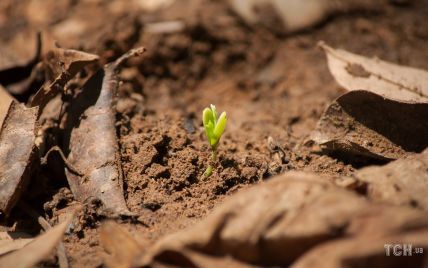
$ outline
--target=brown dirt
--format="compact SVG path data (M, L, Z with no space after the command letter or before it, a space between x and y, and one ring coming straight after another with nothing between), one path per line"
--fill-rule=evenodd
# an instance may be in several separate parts
M99 52L105 62L132 47L143 45L149 50L143 59L130 61L127 68L123 69L117 111L117 125L125 182L125 197L129 209L140 216L136 222L128 219L117 220L144 245L149 245L163 236L189 226L203 218L227 196L241 189L287 170L309 170L322 174L335 176L352 174L357 167L339 158L320 154L317 150L306 145L306 140L328 103L344 92L334 81L328 71L325 58L316 45L320 39L336 47L341 47L353 52L380 58L401 64L428 69L428 33L425 26L428 6L417 0L412 7L401 7L385 4L381 13L356 13L338 16L313 29L286 37L278 37L263 29L249 29L220 2L208 1L185 16L188 29L183 32L162 35L143 32L145 23L163 18L172 19L179 17L178 11L152 15L136 16L123 7L111 12L113 4L101 3L97 4L73 3L72 13L58 12L44 27L49 31L72 18L87 21L87 17L76 11L85 8L109 16L108 21L94 16L94 25L100 25L106 35L83 33L80 41L68 41L61 45L93 52ZM97 266L102 264L102 250L98 241L98 229L103 218L97 214L97 204L90 204L81 215L79 224L66 235L66 247L72 267ZM216 104L219 111L227 111L229 119L227 129L219 147L219 164L213 175L207 179L201 178L209 157L209 150L201 123L201 110L211 104ZM39 198L33 205L47 217L53 223L57 222L63 210L76 204L65 182L46 173L43 181L47 185L42 195L29 195L29 201ZM6 34L0 37L3 43L13 42L20 33L34 30L33 25L22 13L25 3L16 6L0 5L2 29ZM10 223L23 217L18 210L10 219ZM7 12L11 14L5 23L2 19ZM19 227L31 224L20 223Z

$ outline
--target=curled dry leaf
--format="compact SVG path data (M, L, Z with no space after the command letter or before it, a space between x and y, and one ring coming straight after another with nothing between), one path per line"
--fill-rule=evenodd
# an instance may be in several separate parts
M371 59L339 49L334 49L322 42L318 45L323 49L327 56L329 69L336 80L341 86L348 90L367 90L387 98L399 101L409 102L428 103L428 72L426 71L410 67L398 65L377 59Z
M421 153L428 145L428 99L428 72L414 68L394 64L375 59L371 59L342 50L336 50L321 42L320 46L327 55L329 69L338 83L350 92L336 99L326 110L319 121L315 130L311 136L312 140L319 144L325 150L384 160L396 159L414 152Z
M82 69L87 65L91 63L97 62L100 58L96 55L87 53L80 51L69 49L57 48L47 54L48 61L56 63L59 66L54 66L53 70L58 69L62 71L56 73L56 79L52 83L47 86L42 87L34 96L31 101L31 106L39 106L41 111L42 111L46 104L59 93L63 90L67 82L71 79Z
M37 147L41 147L36 137L39 129L38 120L39 114L45 105L62 90L67 82L82 68L87 64L98 60L97 56L73 50L57 49L54 53L53 57L63 64L63 69L57 78L49 87L40 89L36 94L31 104L32 108L28 108L14 100L3 88L0 88L0 125L1 123L0 135L0 212L7 214L17 201L23 189L28 182L32 170L36 167Z
M68 226L71 222L73 218L73 214L69 215L65 221L54 227L45 233L38 236L31 242L22 248L18 250L0 257L0 267L17 267L21 268L30 267L34 267L38 263L48 257L61 240Z
M191 228L168 236L156 243L142 259L140 264L147 265L157 264L182 266L207 267L208 260L216 259L218 264L227 260L227 255L241 263L266 266L271 265L287 266L292 264L310 249L331 241L340 241L342 237L354 241L365 238L381 239L393 235L406 235L411 232L425 234L428 230L428 213L403 207L395 207L370 203L365 199L351 192L333 185L311 173L290 172L271 179L267 182L260 184L233 196L216 210L205 220ZM357 265L374 265L365 259L357 259ZM319 258L317 263L313 267L323 262L323 258ZM379 247L383 250L383 242ZM352 255L352 249L347 253Z
M367 194L370 199L396 205L406 205L423 209L428 211L428 148L423 153L407 157L390 163L390 164L380 167L375 166L371 167L367 167L357 171L353 176L361 182L362 182L367 191Z
M249 0L245 1L237 0L228 0L233 10L243 18L249 25L262 25L277 33L282 34L303 30L316 24L322 21L332 14L350 11L358 9L367 10L375 10L379 5L379 0L374 1L366 0L361 1L343 0L339 1L323 0L308 0L304 1L296 0Z
M37 119L38 107L28 108L14 100L4 89L0 87L0 122L1 126L0 131L0 213L7 215L18 200L23 189L29 181L31 172L34 167L34 160L36 156L35 137L38 128L37 123Z
M83 175L76 174L66 168L66 174L71 189L76 199L85 203L91 199L99 199L103 204L106 212L110 212L114 214L130 214L125 202L123 188L123 175L122 171L115 125L115 111L114 106L118 84L117 72L122 62L133 56L144 53L144 47L130 51L114 62L107 65L93 76L85 85L82 91L72 101L67 111L68 116L64 138L66 143L64 148L69 151L67 160Z
M65 90L66 84L80 71L86 66L99 60L99 56L80 51L69 49L55 48L48 52L46 57L46 61L50 71L55 79L48 84L42 86L36 93L30 101L30 106L39 106L39 112L38 119L41 125L41 129L38 133L36 140L36 144L42 154L49 148L45 148L46 134L46 130L55 126L56 123L60 116L61 110L63 103L61 98L62 94Z
M374 93L362 90L350 92L341 96L331 103L318 122L316 128L311 135L311 139L318 143L321 147L327 151L332 151L355 155L382 160L390 160L399 158L414 152L418 153L424 150L428 145L428 103L408 103L387 99Z
M143 251L142 246L133 238L131 234L121 228L117 223L110 221L103 223L100 232L100 241L102 245L108 254L104 257L104 264L108 267L115 267L119 268L134 267L138 257Z

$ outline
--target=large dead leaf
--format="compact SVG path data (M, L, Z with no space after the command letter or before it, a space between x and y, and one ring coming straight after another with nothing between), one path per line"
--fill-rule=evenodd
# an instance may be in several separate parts
M130 51L114 62L107 65L93 76L86 84L80 94L74 98L67 112L68 116L65 137L66 143L64 147L68 152L68 161L82 174L77 174L67 169L66 174L71 189L76 199L82 202L86 202L91 199L101 200L106 210L116 214L129 214L124 198L123 187L123 179L115 123L115 111L114 106L118 84L117 72L122 62L132 56L142 54L145 49L141 48Z
M369 197L374 200L396 205L407 205L428 210L428 148L423 153L395 161L387 165L380 167L374 166L361 169L356 172L353 176L363 183Z
M384 160L396 159L404 156L410 153L418 153L424 150L428 145L428 103L420 103L414 104L390 100L369 91L360 90L350 92L341 96L331 103L318 122L316 128L311 135L312 140L322 146L322 148L328 151L335 151L372 158Z
M319 144L324 150L384 160L396 159L412 153L418 153L428 147L428 100L428 72L410 67L401 66L375 59L371 59L342 50L336 50L323 43L319 44L326 53L330 70L338 83L350 92L339 97L325 111L311 136L312 140Z
M382 237L374 237L366 236L355 239L345 239L335 240L329 243L326 243L310 251L292 265L296 268L309 268L313 267L326 268L357 267L426 267L428 259L425 252L417 254L415 250L419 248L426 250L428 247L428 231L426 227L423 230L406 232L402 234L393 234ZM394 256L392 246L399 245L398 254L407 254L403 256ZM411 253L402 251L404 246L411 247Z
M32 168L36 150L35 145L35 137L38 127L36 122L37 118L38 108L28 108L14 100L4 89L0 88L0 121L1 125L0 132L0 213L8 214L10 210L18 200L23 189L29 180Z
M401 66L377 59L371 59L339 49L334 49L323 43L319 43L321 47L327 55L329 69L338 83L347 90L367 90L393 100L411 102L428 102L428 72L423 70L405 66Z
M355 241L369 238L381 240L394 235L406 235L410 233L425 234L428 230L428 213L407 208L373 204L351 192L333 185L319 178L315 174L294 172L282 175L233 196L216 210L205 220L191 228L166 237L157 242L141 260L141 264L146 265L156 264L178 266L208 267L208 260L216 259L218 265L224 266L228 256L242 264L288 266L297 260L307 251L324 243L345 238ZM356 264L368 266L376 264L364 259L356 261ZM320 258L310 267L316 267L324 261ZM352 255L352 248L347 254ZM382 243L379 248L383 249Z
M71 222L73 218L73 215L69 215L69 217L65 221L54 227L45 233L37 237L31 242L22 248L18 250L0 257L0 267L18 267L16 268L32 267L49 256L61 240L68 226Z

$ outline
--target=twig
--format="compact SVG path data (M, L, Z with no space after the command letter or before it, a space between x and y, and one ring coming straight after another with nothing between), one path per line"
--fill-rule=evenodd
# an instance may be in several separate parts
M80 172L70 163L69 162L60 148L56 145L54 146L48 150L48 151L45 155L41 160L41 164L45 164L47 163L47 159L50 153L54 151L58 152L60 155L63 161L65 166L73 173L79 176L83 176L83 173Z
M38 213L28 206L25 202L21 200L19 204L19 206L22 210L35 219L37 219L38 222L45 232L51 229L52 227L42 216L38 215ZM63 242L61 240L57 247L57 253L59 265L60 268L68 268L69 266L65 247Z

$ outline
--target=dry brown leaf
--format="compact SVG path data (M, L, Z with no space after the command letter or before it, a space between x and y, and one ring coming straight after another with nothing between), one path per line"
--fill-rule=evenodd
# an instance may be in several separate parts
M428 149L422 153L392 162L390 164L380 167L374 166L361 169L356 172L353 176L363 183L367 190L367 194L370 199L396 205L406 205L423 209L428 211Z
M428 72L426 71L410 67L398 65L377 59L371 59L339 49L335 49L321 42L319 46L323 49L327 56L329 69L336 80L341 86L348 90L367 90L390 99L407 102L428 102Z
M367 91L360 90L349 92L341 96L331 103L318 122L316 128L311 135L311 139L320 145L324 150L338 152L383 160L388 160L397 159L411 153L418 153L424 150L428 145L428 103L411 104L387 99L374 93Z
M33 240L29 234L18 232L0 232L0 256L5 254L22 248Z
M66 143L64 147L68 152L68 161L81 173L79 174L66 169L67 178L71 189L76 199L85 203L92 199L99 199L103 204L106 212L116 214L130 214L125 202L123 188L123 178L115 124L115 111L114 106L118 84L117 72L122 62L132 56L139 55L144 52L144 48L139 48L128 52L113 63L107 65L93 76L85 85L80 94L73 99L67 111L68 116L64 138Z
M170 235L157 242L141 260L142 265L162 264L182 266L207 267L204 256L220 259L229 256L241 263L266 266L289 266L311 248L342 238L356 239L368 237L381 239L395 234L404 234L415 231L424 234L428 229L428 213L403 207L395 207L370 203L365 199L351 192L333 185L311 173L289 172L233 196L216 210L206 219L195 226L175 234ZM383 244L379 246L383 249Z
M28 108L17 102L2 88L0 88L0 123L1 123L0 136L0 212L7 214L17 201L23 189L28 182L31 171L35 166L34 160L37 155L36 140L36 135L39 128L37 119L44 106L63 89L66 83L79 71L87 64L98 60L98 56L74 50L56 49L51 57L62 64L62 70L54 82L48 87L40 89L36 94L31 104L32 108ZM37 145L41 147L40 142Z
M14 267L19 268L32 267L49 256L61 240L68 226L71 222L74 216L72 213L65 221L59 224L51 229L45 233L40 235L21 249L5 255L0 257L0 267Z
M56 79L49 85L41 88L34 96L31 101L31 106L39 106L42 111L47 103L59 93L64 90L66 83L71 79L83 68L87 65L98 61L99 57L96 55L87 53L80 51L69 49L56 48L48 54L47 58L50 62L54 62L57 66L53 66L52 70L62 70L56 73Z
M36 157L35 137L38 127L36 122L37 118L38 108L28 108L17 102L0 87L0 113L0 119L2 119L0 131L0 213L8 214L18 200L23 189L28 182L32 168L34 167L33 162L35 155Z
M20 239L9 241L0 241L0 256L13 251L18 250L22 248L32 241L34 239L28 238L30 239Z
M121 228L118 224L111 221L104 222L100 230L100 240L101 244L104 248L109 254L105 256L104 260L104 264L108 267L115 267L119 268L134 267L136 262L136 258L143 252L143 248L131 235L131 234Z
M350 92L339 97L327 108L318 122L316 129L311 133L311 139L327 151L368 158L373 158L383 160L390 160L397 159L412 153L419 153L428 147L428 96L428 72L410 67L401 66L375 59L371 59L342 50L336 50L323 43L319 43L327 55L329 68L338 83Z
M415 248L423 248L425 251L428 247L428 229L424 228L423 230L410 232L406 232L402 234L392 234L381 238L377 237L363 236L365 237L354 239L341 239L326 243L310 251L301 257L297 262L293 264L293 268L313 268L311 267L326 268L357 267L426 267L428 260L426 253L420 254L415 253ZM391 248L388 255L384 245L400 245L401 248L404 244L407 246L411 245L412 249L411 255L401 256L394 256ZM397 252L404 253L401 250Z

